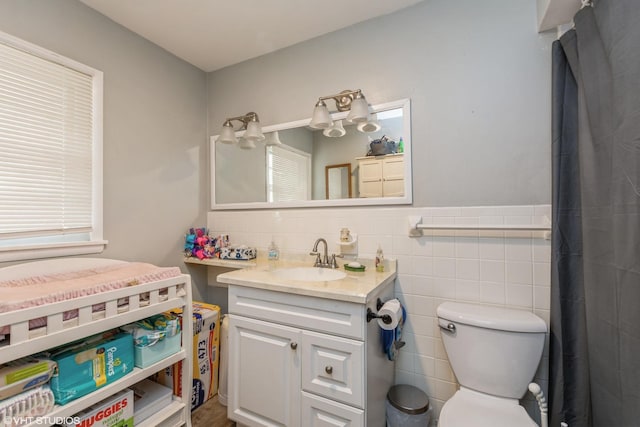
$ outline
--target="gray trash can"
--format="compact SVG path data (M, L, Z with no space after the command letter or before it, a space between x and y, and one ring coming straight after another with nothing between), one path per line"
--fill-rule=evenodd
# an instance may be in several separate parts
M401 384L392 386L388 392L386 403L386 418L388 427L425 427L429 425L431 414L428 397L423 391L414 386Z

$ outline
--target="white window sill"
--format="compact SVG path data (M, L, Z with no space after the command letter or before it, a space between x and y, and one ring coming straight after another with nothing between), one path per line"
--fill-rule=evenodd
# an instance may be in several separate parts
M0 262L31 260L46 258L92 254L101 253L104 249L108 241L104 240L97 240L93 241L86 241L40 244L0 248Z

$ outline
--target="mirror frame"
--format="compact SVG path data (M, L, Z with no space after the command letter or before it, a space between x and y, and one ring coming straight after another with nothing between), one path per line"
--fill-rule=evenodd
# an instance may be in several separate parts
M405 159L411 159L404 162L404 196L398 197L350 198L346 199L328 199L279 202L251 202L219 204L215 202L215 141L219 135L211 136L209 145L210 157L209 171L210 195L210 210L275 209L292 208L327 207L352 206L391 205L413 204L412 192L412 157L411 118L410 99L401 99L401 100L378 104L371 107L371 111L375 112L399 108L403 108L403 127L408 131L403 135ZM264 133L308 126L312 118L262 127ZM332 119L337 120L346 118L348 111L332 113ZM236 136L241 136L243 132L239 131Z

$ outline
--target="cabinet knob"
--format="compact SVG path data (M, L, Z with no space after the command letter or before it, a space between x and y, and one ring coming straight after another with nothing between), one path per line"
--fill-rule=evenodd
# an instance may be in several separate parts
M326 366L325 368L325 372L330 375L331 373L332 375L333 368L330 366Z
M298 345L296 342L291 342L290 345L291 349L296 350Z

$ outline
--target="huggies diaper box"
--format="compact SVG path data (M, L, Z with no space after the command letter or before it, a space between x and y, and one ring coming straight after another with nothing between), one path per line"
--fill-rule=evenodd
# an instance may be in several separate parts
M220 325L220 308L216 305L199 302L193 302L193 383L191 409L194 410L216 394L218 389L218 377ZM174 394L181 395L181 386L182 382L180 365L182 361L158 373L158 382L173 388ZM177 308L171 313L181 316L182 310Z
M55 398L56 404L63 404L92 392L122 377L132 371L134 367L134 359L133 340L131 334L119 332L110 332L85 339L51 351L51 359L58 364L50 382L50 386Z
M89 407L72 417L74 422L65 424L66 427L134 427L134 392L129 389L125 389L111 396L96 404Z

